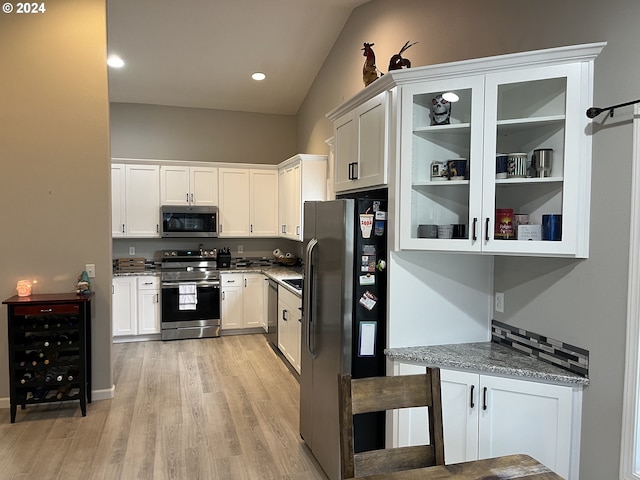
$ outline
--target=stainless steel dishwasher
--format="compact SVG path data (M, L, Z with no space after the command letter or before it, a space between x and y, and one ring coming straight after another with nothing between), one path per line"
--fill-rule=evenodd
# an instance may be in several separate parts
M268 279L269 284L268 293L268 323L267 339L276 352L278 352L278 283L272 279Z

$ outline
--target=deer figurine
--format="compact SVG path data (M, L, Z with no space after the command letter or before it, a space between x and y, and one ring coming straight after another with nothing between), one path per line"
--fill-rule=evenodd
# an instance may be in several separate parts
M371 47L375 44L365 42L363 50L364 52L363 54L366 58L363 67L363 80L365 87L370 84L378 78L378 71L375 62L375 55Z

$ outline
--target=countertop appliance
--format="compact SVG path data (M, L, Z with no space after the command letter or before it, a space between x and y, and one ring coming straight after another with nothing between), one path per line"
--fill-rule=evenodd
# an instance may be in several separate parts
M380 198L343 199L325 202L304 202L304 241L306 245L303 302L300 391L300 434L330 479L340 480L339 428L338 421L338 373L351 373L354 378L385 375L386 315L387 277L385 267L387 244L386 191L376 191ZM357 416L354 428L355 450L359 452L384 447L385 435L385 413L375 413Z
M161 206L161 236L164 238L197 238L218 237L217 225L218 208L214 206L165 206Z
M163 252L161 264L161 288L162 292L161 307L161 340L168 340L210 337L219 337L221 325L220 306L220 282L216 259L217 249L201 249L195 250L168 250Z

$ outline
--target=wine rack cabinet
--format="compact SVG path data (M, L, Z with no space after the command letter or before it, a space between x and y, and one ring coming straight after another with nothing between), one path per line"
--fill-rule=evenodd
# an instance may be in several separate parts
M18 405L25 409L26 405L79 400L82 414L86 417L86 404L91 402L91 305L92 295L80 296L73 294L41 294L24 297L15 296L3 301L8 307L8 339L11 423L15 423Z

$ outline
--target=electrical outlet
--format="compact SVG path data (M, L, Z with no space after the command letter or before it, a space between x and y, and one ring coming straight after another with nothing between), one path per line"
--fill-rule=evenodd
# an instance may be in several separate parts
M133 246L129 247L129 255L135 255L135 248L136 247Z
M85 266L85 270L90 278L95 278L95 264L86 264Z
M500 292L496 292L495 295L495 311L497 312L504 313L504 293Z
M238 253L243 253L243 245L238 245Z

